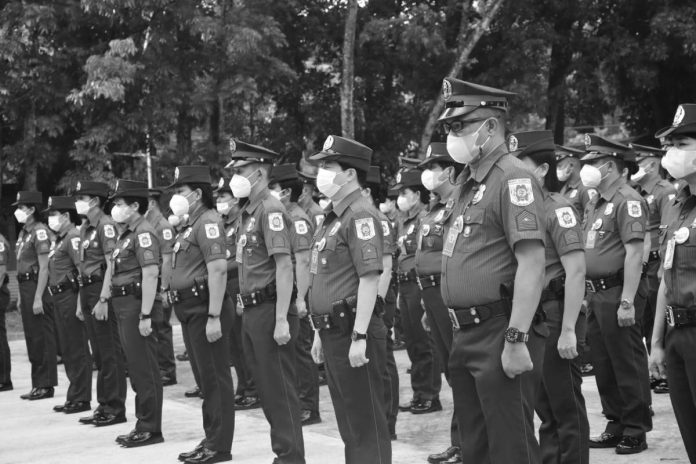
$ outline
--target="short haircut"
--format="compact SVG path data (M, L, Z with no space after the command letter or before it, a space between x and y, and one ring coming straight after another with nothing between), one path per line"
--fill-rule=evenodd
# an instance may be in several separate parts
M366 178L367 180L367 172L363 171L360 169L353 167L355 166L350 166L344 163L337 161L337 163L341 168L344 171L350 169L354 169L356 172L359 185L364 189L367 185Z
M560 192L561 184L557 176L557 164L555 152L550 150L545 150L543 151L535 152L528 156L522 155L519 159L529 158L538 166L545 163L548 165L548 170L544 178L544 187L550 192Z
M135 203L138 203L138 213L143 215L147 212L148 206L148 199L141 197L129 197L125 196L120 198L122 198L126 204L130 206Z
M282 190L289 189L291 190L290 198L290 202L296 203L303 191L303 183L298 179L290 179L278 182L273 182L279 185Z
M433 161L432 164L436 165L442 168L443 170L451 166L455 167L454 168L455 178L456 178L460 175L464 168L464 165L451 161Z
M213 209L215 207L213 195L213 188L210 183L190 183L186 185L193 191L200 189L202 193L201 197L201 201L204 206L209 209Z
M81 220L79 215L78 215L76 210L72 209L58 209L54 211L57 211L62 214L66 213L66 211L69 215L69 220L75 225L81 224Z
M424 186L420 185L415 185L413 186L403 187L402 190L408 189L412 191L417 192L419 195L419 199L421 203L427 204L429 203L430 193Z

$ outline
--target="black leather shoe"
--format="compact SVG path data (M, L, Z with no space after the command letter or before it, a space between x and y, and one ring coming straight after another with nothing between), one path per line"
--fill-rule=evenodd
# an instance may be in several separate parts
M63 413L68 414L73 414L87 411L91 410L91 406L89 402L81 401L83 402L77 402L71 403L63 408Z
M133 429L132 431L127 434L123 435L118 435L115 440L115 441L120 444L124 441L128 439L132 436L138 433L137 430Z
M185 362L189 361L189 356L186 350L184 352L175 356L177 360L181 362Z
M583 376L590 376L594 375L594 368L592 364L590 363L584 363L580 368L582 377Z
M126 422L126 418L125 415L119 415L119 416L112 414L105 414L101 417L95 419L93 423L96 427L100 427L109 426Z
M646 440L643 438L628 436L623 436L620 441L616 447L616 453L624 455L629 454L636 454L641 452L647 449L648 447Z
M398 409L399 407L399 411L405 412L410 411L413 406L419 402L419 399L414 398L407 403L399 404Z
M391 441L396 441L397 439L397 434L395 433L390 433L390 437Z
M393 346L393 351L395 351L404 350L406 347L406 345L404 341L402 340L395 340Z
M665 379L660 379L654 387L653 390L655 394L668 394L669 392L669 388L668 381Z
M9 383L0 384L0 392L13 390L13 386L12 382L7 382Z
M72 403L68 401L67 400L64 404L60 404L53 407L53 411L56 412L62 412L64 411L66 407L70 406Z
M429 455L427 459L428 463L433 464L441 463L442 462L446 462L454 457L459 455L460 451L460 448L456 446L451 446L446 450L442 452Z
M442 406L439 399L435 399L431 400L421 400L412 406L410 410L411 414L423 414L435 412L442 410Z
M167 376L162 376L161 379L163 387L175 385L177 384L177 382L176 378L174 378Z
M46 388L37 388L32 395L28 398L30 401L51 398L53 398L54 394L54 387L48 387Z
M327 377L325 372L320 372L318 376L318 385L320 386L324 386L328 385Z
M235 404L235 410L246 410L257 409L261 407L261 402L257 396L247 396L241 401Z
M23 399L28 400L31 396L35 394L35 392L39 389L35 388L31 388L33 389L29 392L21 395L20 398Z
M202 394L201 390L197 387L196 387L191 390L186 391L184 394L185 397L190 398L195 398L197 397L202 398Z
M89 425L93 424L96 420L105 417L105 415L102 410L97 410L92 414L94 415L82 417L78 420L80 424Z
M621 436L605 432L598 437L590 438L589 443L589 448L613 448L617 446L620 442L622 438Z
M301 415L301 420L302 426L306 426L321 423L322 421L319 412L312 411L308 410L302 410Z
M161 433L147 432L137 432L130 435L126 438L120 442L121 446L128 448L132 448L146 446L150 445L164 442L164 439Z
M182 462L187 461L185 460L194 457L198 454L204 449L204 445L205 439L203 439L194 449L188 452L184 452L179 454L178 456L178 460Z
M198 454L183 461L188 464L201 464L205 463L208 464L222 462L231 461L232 459L231 453L227 452L216 451L210 450L204 447Z

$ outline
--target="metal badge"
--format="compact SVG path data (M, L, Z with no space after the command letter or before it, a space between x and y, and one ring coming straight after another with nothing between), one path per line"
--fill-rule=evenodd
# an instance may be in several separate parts
M246 229L247 232L251 232L254 228L255 226L255 219L256 218L252 217L249 222Z
M601 218L599 218L593 223L592 230L599 230L602 226L603 222Z
M428 224L424 224L421 229L421 233L423 236L427 236L430 232L430 225Z
M326 238L322 238L317 244L317 248L320 252L321 251L325 248L326 242Z
M463 230L463 226L464 222L463 215L459 215L455 220L454 224L453 225L453 229L458 232L460 232Z
M471 234L471 227L467 225L464 229L463 232L463 236L465 237L469 237Z
M174 253L177 253L179 251L181 244L180 242L176 242L173 248Z
M486 189L486 185L485 184L481 184L478 188L478 189L472 201L472 204L476 204L481 201L482 198Z
M681 244L685 243L688 239L690 235L690 230L686 227L681 227L681 228L674 232L674 238L677 244Z
M408 229L407 231L407 235L411 235L414 231L415 228L415 224L411 224Z
M604 215L606 215L607 216L612 214L614 208L614 204L610 202L610 203L607 204L604 211Z
M246 246L247 242L247 236L248 235L244 234L240 236L238 244L243 247Z
M192 232L192 228L190 227L184 232L183 237L184 239L188 238Z

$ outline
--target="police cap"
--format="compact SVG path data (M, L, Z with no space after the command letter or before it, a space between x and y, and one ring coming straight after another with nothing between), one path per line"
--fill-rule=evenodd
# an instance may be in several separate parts
M507 111L510 97L516 95L515 93L477 84L472 83L449 77L443 79L442 92L442 96L445 102L445 110L439 118L440 121L456 117L463 116L480 108L490 108L505 111Z
M322 160L338 162L344 165L354 168L363 172L367 172L370 166L373 150L357 141L344 137L333 135L329 135L324 143L322 151L311 156L308 160L316 162Z

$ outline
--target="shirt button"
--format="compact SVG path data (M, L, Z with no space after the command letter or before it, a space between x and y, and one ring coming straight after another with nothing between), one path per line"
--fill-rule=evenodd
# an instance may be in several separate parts
M476 316L477 313L475 309L472 308L470 311L470 313L472 316Z
M471 216L467 216L466 219L468 221L472 220L471 219Z

